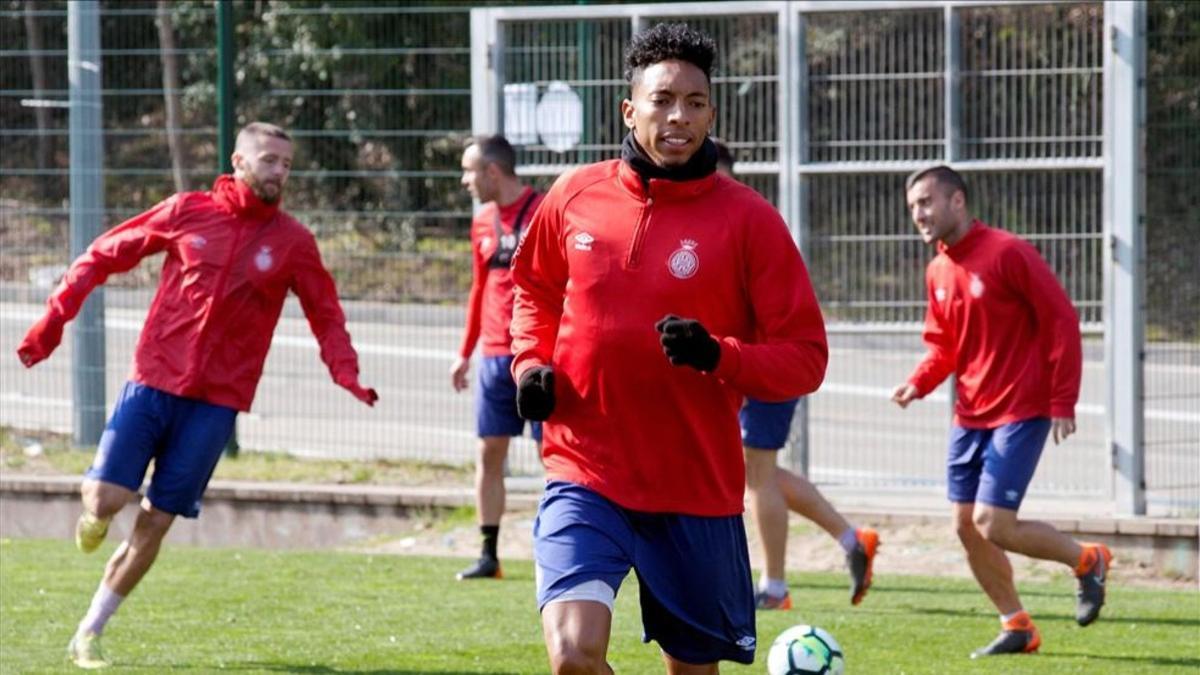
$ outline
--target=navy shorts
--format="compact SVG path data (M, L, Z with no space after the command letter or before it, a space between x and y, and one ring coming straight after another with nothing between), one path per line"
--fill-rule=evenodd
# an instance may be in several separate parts
M766 450L778 450L786 444L790 432L792 420L798 403L798 399L774 403L763 402L748 397L738 415L742 434L742 443L744 447Z
M1036 468L1051 425L1051 419L1042 417L1029 419L1004 425L993 429L970 429L956 426L952 428L947 463L949 501L959 503L981 502L1014 511L1019 508Z
M499 436L521 436L524 430L525 420L518 415L516 407L516 387L511 373L512 355L485 357L481 360L478 378L479 387L475 398L477 427L478 437ZM540 443L542 436L541 422L530 422L532 438Z
M93 464L85 473L86 478L116 484L133 491L139 491L151 460L156 464L146 497L156 509L189 518L199 516L201 498L234 428L237 410L175 395L134 382L126 382L101 438Z
M641 512L624 509L591 490L565 481L548 482L533 526L539 609L574 587L597 580L607 584L615 594L631 568L638 576L645 643L655 639L666 653L685 663L702 664L725 660L752 664L756 647L754 591L742 516L710 517Z

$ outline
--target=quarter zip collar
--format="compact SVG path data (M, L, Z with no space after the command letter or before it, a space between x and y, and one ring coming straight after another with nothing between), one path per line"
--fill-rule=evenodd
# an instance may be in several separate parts
M989 227L978 219L973 219L970 227L967 233L957 242L951 247L940 241L937 244L937 249L939 253L944 253L953 259L960 259L970 253L980 243L983 232Z
M686 200L707 192L712 189L717 180L715 172L699 178L688 180L674 180L659 178L644 179L629 162L622 160L618 166L618 182L625 191L640 200Z
M260 224L270 221L277 214L281 200L273 204L264 203L253 191L247 183L234 177L231 173L218 176L213 186L212 193L216 202L231 213L253 224Z

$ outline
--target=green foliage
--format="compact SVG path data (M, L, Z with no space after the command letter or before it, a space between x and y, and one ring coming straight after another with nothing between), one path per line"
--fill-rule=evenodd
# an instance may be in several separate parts
M505 581L464 584L452 580L464 562L456 559L166 547L155 568L110 623L104 639L107 654L123 672L235 670L241 672L543 673L547 669L529 562L507 562ZM792 576L797 611L758 613L759 659L753 667L722 665L725 673L760 673L766 648L777 633L798 622L826 628L843 647L851 673L1184 672L1200 667L1194 639L1200 627L1200 593L1112 587L1103 619L1085 630L1074 625L1072 587L1067 579L1023 585L1024 597L1044 636L1041 654L972 662L966 654L991 639L999 625L981 592L967 580L918 577L881 577L862 607L849 607L843 575L807 574ZM0 545L0 669L9 672L67 672L62 651L89 600L111 543L95 556L83 557L66 541L4 540ZM618 596L609 661L619 673L663 672L656 646L642 644L636 582L631 576Z

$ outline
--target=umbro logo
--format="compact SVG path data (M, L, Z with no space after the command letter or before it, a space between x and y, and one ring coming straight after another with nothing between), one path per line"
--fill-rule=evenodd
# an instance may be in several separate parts
M735 644L744 651L754 651L756 647L756 638L753 636L743 636L737 640Z
M585 232L582 232L574 236L574 249L582 251L591 251L595 238L591 235Z

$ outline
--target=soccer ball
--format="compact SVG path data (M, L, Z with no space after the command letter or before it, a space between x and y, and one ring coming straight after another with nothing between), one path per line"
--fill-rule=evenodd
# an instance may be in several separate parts
M819 674L840 675L844 672L845 660L840 645L827 631L818 627L806 625L797 625L783 631L773 642L767 656L767 670L770 675L798 675Z

